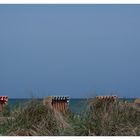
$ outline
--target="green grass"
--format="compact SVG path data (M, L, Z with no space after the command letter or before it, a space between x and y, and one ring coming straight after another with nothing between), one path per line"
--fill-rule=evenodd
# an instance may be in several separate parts
M14 110L10 110L7 106L4 111L2 115L7 117L3 123L0 123L0 135L18 135L23 136L21 135L30 136L61 136L65 135L70 136L123 136L121 135L131 136L140 135L140 111L137 109L127 105L123 102L118 101L114 102L100 102L94 99L88 101L87 109L79 114L75 114L71 112L67 112L66 114L62 114L53 109L48 106L44 106L41 102L34 100L28 103L23 107L18 107Z
M89 109L85 118L85 122L84 126L85 126L89 133L87 135L107 136L111 136L132 135L139 135L140 129L140 112L136 109L130 106L129 106L122 102L117 101L115 102L100 102L102 101L97 102L96 100L91 100L89 104Z
M26 107L17 109L12 112L11 113L11 119L8 119L5 123L1 124L0 128L0 133L3 135L29 135L27 136L34 135L61 135L61 133L65 127L64 125L66 124L62 116L57 112L57 113L53 110L46 106L43 106L41 102L33 100L29 103L28 104Z

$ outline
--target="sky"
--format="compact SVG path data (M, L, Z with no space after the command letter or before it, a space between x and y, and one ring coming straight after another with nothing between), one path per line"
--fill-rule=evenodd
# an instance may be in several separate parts
M68 95L72 98L83 98L98 95L109 95L114 94L120 97L140 97L140 5L0 5L0 95L6 95L12 98L18 98L43 97L53 95Z

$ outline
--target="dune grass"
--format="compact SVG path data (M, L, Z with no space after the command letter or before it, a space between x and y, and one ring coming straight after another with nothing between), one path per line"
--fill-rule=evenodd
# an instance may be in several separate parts
M125 135L130 136L140 135L140 113L137 109L127 105L123 102L115 101L117 102L98 102L94 99L90 101L89 102L89 107L85 113L80 118L79 124L76 124L75 131L77 136L78 135L85 135L90 136L88 135L103 136L120 136Z
M73 115L70 122L72 125L73 130L71 134L71 135L80 136L139 136L140 134L140 111L136 108L132 108L134 107L130 106L123 102L118 101L114 102L99 102L95 99L93 99L88 101L88 105L87 108L82 114L78 115Z
M23 135L30 136L39 136L46 135L50 136L61 135L61 133L66 126L67 128L67 124L64 119L63 116L54 110L53 110L48 106L44 106L41 102L34 100L32 100L26 107L20 108L15 110L11 112L11 118L7 119L7 120L5 123L1 124L0 129L1 127L0 133L2 133L4 135L11 135L16 136L14 135L25 136Z
M114 102L100 102L94 99L92 99L87 102L87 109L79 114L75 114L70 112L63 114L48 106L44 106L40 101L33 100L24 107L17 108L14 110L7 111L6 116L11 115L2 123L0 123L0 135L25 136L61 136L65 135L70 136L140 136L140 111L137 109L127 105L126 103L118 101Z

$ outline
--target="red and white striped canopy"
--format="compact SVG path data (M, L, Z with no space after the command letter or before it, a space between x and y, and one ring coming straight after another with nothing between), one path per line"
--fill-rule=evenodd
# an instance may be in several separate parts
M0 96L0 102L6 104L8 101L8 96Z

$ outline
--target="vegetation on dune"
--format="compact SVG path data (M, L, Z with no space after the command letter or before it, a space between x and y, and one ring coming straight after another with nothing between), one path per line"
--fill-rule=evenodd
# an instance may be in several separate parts
M135 135L140 135L140 113L137 109L130 106L129 106L123 102L116 101L116 102L107 102L96 101L95 99L90 101L89 102L89 109L85 113L85 117L81 116L80 120L82 121L78 122L83 126L77 125L75 131L77 135L82 135L84 132L84 135L88 135L105 136L110 136ZM77 129L77 127L79 128L81 129Z
M51 135L58 136L66 135L71 136L120 136L125 135L130 136L140 135L140 113L138 109L128 105L126 103L118 101L114 102L110 102L106 101L106 102L97 101L96 99L93 99L88 101L87 109L82 112L79 114L75 114L71 112L65 113L67 114L62 114L54 109L48 105L44 105L40 102L35 100L33 100L24 107L17 108L13 111L10 111L10 117L7 118L4 122L0 124L0 133L3 135L18 135L23 136L21 135L30 136L53 136ZM8 113L5 114L8 115Z
M73 117L71 117L72 122L71 120L73 130L71 134L73 135L82 136L131 136L140 135L140 113L138 109L128 105L126 103L118 101L114 102L110 102L106 101L107 102L98 101L95 99L91 99L93 100L89 100L87 110L85 111L80 115L73 115Z
M33 101L30 102L26 107L17 109L10 113L12 118L7 120L8 121L0 125L1 130L0 130L3 134L4 135L17 135L22 136L26 135L28 136L49 135L47 136L56 135L61 135L62 131L67 127L68 127L67 122L66 124L65 120L61 114L55 110L52 109L48 106L44 106L41 102L33 100Z

